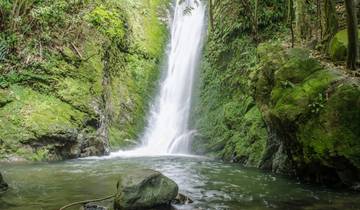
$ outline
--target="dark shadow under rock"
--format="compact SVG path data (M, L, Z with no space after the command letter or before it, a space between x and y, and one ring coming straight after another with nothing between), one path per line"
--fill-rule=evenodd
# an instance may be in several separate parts
M3 192L7 190L8 188L8 184L4 181L1 172L0 174L0 192Z

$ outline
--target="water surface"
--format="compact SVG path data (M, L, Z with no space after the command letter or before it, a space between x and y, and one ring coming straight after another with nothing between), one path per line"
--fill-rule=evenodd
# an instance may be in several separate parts
M151 168L162 172L176 181L182 193L189 195L195 202L187 206L174 206L178 209L223 209L246 210L264 210L268 209L291 210L355 210L360 209L360 195L346 191L341 192L322 187L300 184L293 180L252 169L244 168L236 164L228 164L198 157L165 157L128 158L88 160L78 160L54 163L18 164L1 164L1 170L11 189L0 197L0 210L55 210L66 204L76 201L104 197L115 192L116 181L120 174L125 173L127 169L142 168Z

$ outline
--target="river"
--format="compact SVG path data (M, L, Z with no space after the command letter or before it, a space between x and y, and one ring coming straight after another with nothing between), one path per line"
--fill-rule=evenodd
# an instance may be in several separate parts
M175 209L198 209L265 210L269 209L286 210L355 210L360 209L360 195L351 192L335 190L324 187L299 183L295 180L254 169L245 168L237 164L225 163L202 157L163 156L159 157L144 157L101 159L88 159L46 163L0 164L4 177L11 187L9 191L0 197L0 210L56 210L69 203L76 201L103 197L115 193L116 189L117 178L129 169L140 168L149 168L157 170L174 179L179 186L181 192L191 197L195 202L189 205L181 206L175 206ZM111 205L111 203L104 203L104 205ZM78 206L72 209L79 209Z

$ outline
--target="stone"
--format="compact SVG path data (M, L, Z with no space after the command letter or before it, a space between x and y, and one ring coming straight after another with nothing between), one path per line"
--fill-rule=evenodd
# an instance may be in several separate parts
M307 49L285 49L281 51L269 44L264 44L259 47L261 53L259 66L254 81L254 95L257 105L261 111L269 133L269 137L260 167L278 173L299 177L303 180L332 185L343 185L355 189L360 180L360 161L359 157L360 145L359 139L360 135L360 82L335 69L320 65L320 62L311 57ZM273 52L276 52L277 59L273 57Z
M178 194L178 187L176 183L172 180L159 172L153 170L147 169L142 169L138 170L133 170L129 171L119 179L117 186L117 192L115 197L114 206L115 210L130 209L147 209L159 206L169 206L172 200L174 200Z
M89 203L87 204L85 204L82 208L81 206L80 210L108 210L108 208L98 205L94 203Z
M182 205L186 205L194 202L193 201L190 197L189 197L183 194L179 193L178 194L176 197L172 202L172 204Z
M345 29L340 31L331 39L329 47L328 52L332 59L338 61L345 60L347 55L348 40L347 33L347 29Z
M1 172L0 174L0 192L3 192L7 190L8 188L8 184L4 181Z

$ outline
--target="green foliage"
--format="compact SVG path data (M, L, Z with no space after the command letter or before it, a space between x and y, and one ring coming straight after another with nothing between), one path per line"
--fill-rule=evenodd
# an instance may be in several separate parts
M347 56L348 41L347 30L348 29L344 29L344 30L339 31L331 40L329 44L328 51L328 53L334 61L345 61ZM360 34L360 30L359 29L359 34ZM360 39L360 35L359 36L359 41Z
M360 113L358 100L360 96L360 91L359 84L355 84L351 82L347 84L338 84L334 93L330 97L318 116L311 119L300 127L299 132L299 139L304 145L304 155L307 162L318 160L327 165L333 165L332 159L338 157L344 157L347 159L358 168L360 167L360 160L358 155L360 151L360 145L358 140L360 135L359 129Z
M318 97L311 103L308 106L313 114L319 114L322 109L324 108L326 100L325 99L323 95L324 94L319 93Z
M21 10L16 19L6 19L0 25L6 29L0 32L0 67L1 71L0 82L0 159L12 154L35 160L68 158L69 153L73 151L90 155L88 148L99 147L103 138L99 133L98 126L105 126L101 132L109 133L109 140L113 146L133 144L136 136L142 129L149 99L159 72L157 66L159 65L167 37L166 25L160 21L160 16L165 16L169 0L137 0L103 1L93 0L87 1L79 0L65 1L36 0L27 2L30 7ZM14 1L1 1L1 10L10 15ZM68 151L73 143L77 147Z
M68 9L70 5L65 1L60 1L62 0L58 1L54 1L50 4L39 4L33 9L31 11L30 15L37 24L42 27L50 27L56 25L60 26L64 26L67 17L66 12Z
M42 161L47 159L49 154L49 150L45 148L41 149L39 149L29 158L33 161Z
M272 127L274 133L282 132L283 136L278 137L277 141L292 144L287 148L293 153L291 158L296 162L297 166L319 165L338 170L339 159L349 162L358 169L360 165L358 155L360 151L358 140L360 135L359 130L360 115L359 102L360 86L359 82L351 79L345 79L344 75L338 72L320 65L319 61L314 60L304 49L283 50L278 52L277 57L283 58L274 60L271 54L277 47L269 43L261 45L261 54L255 81L255 93L256 101L266 119L266 123ZM284 88L285 81L290 81L295 85L291 88ZM264 97L268 97L272 100L260 100ZM264 86L264 84L269 84L273 85Z
M268 136L260 110L256 106L252 96L252 79L255 73L254 68L257 64L256 47L254 41L254 16L258 15L258 39L266 39L266 37L273 36L276 31L281 29L281 22L284 16L283 1L260 1L256 13L254 1L239 1L225 0L214 3L214 27L210 33L206 46L200 76L199 99L195 106L194 117L193 121L200 134L194 142L194 147L197 152L209 153L227 160L237 161L252 166L258 166L262 158ZM279 51L275 50L271 53L277 60L276 53ZM292 85L290 79L287 85Z
M124 26L124 19L125 18L120 15L119 11L112 11L106 8L102 5L97 7L90 13L85 17L87 21L88 21L103 34L111 39L119 42L120 44L123 40L126 32Z

